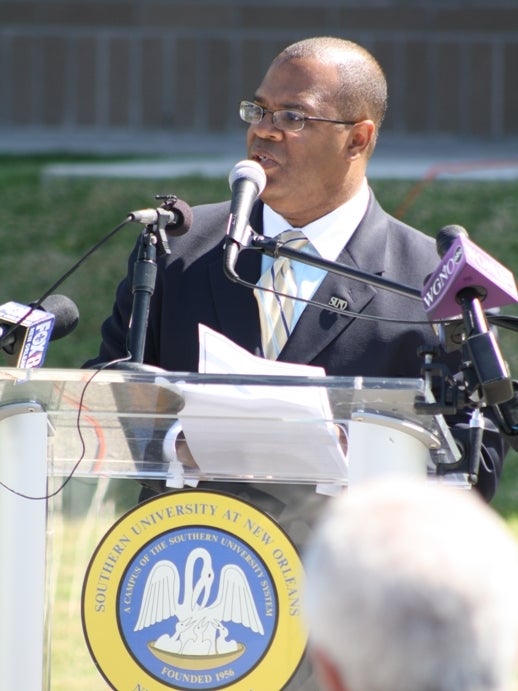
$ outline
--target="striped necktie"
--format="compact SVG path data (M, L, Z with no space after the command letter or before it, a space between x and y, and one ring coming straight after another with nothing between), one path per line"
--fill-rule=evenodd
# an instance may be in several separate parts
M288 258L280 257L274 261L272 265L260 278L254 291L259 308L263 354L265 358L276 359L284 346L291 331L294 308L294 300L281 294L297 296L297 288L291 263ZM282 232L275 238L283 244L289 244L290 248L299 250L308 243L308 239L301 231L291 230Z

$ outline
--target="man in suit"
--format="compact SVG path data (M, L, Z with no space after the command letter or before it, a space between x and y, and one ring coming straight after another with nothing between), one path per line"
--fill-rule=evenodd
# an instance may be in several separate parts
M437 267L439 259L432 239L390 216L381 208L368 185L366 174L386 108L387 88L383 71L373 56L357 44L337 38L323 37L300 41L286 48L275 58L251 100L240 103L240 117L249 124L247 136L248 158L259 163L266 173L266 186L251 212L250 225L259 233L270 237L290 228L302 230L309 242L304 251L420 289L426 276ZM292 261L299 298L310 298L324 305L341 304L345 314L297 302L288 338L278 355L278 360L322 366L328 375L380 377L419 377L422 361L417 353L418 346L437 342L419 301ZM206 324L256 355L264 353L258 304L252 290L228 279L223 271L223 249L229 214L229 202L194 207L192 226L187 234L170 240L171 255L160 259L155 291L151 303L144 361L170 371L196 371L198 366L198 323ZM128 325L132 303L132 275L137 247L130 258L128 276L119 286L112 315L103 323L100 356L86 364L92 366L127 356ZM484 436L477 489L488 500L494 495L506 450L497 429L488 423ZM255 251L240 252L235 269L241 278L254 285L272 261ZM465 450L469 447L468 416L462 415L453 421L455 437Z

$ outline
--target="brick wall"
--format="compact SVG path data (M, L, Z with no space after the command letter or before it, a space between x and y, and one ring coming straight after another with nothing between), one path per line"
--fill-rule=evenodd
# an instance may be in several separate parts
M383 64L389 82L390 104L384 129L395 132L430 133L498 137L518 134L518 90L515 83L518 66L518 2L463 0L368 0L353 2L342 0L227 1L197 0L182 3L175 0L65 0L1 0L0 5L0 127L64 128L73 133L85 127L107 131L123 128L153 131L232 133L239 127L236 109L240 99L251 95L274 54L287 43L309 35L332 34L358 41L371 50Z

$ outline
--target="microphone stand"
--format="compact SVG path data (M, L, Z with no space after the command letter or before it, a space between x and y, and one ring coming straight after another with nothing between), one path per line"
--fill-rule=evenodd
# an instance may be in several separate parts
M132 282L133 304L129 324L127 342L130 359L108 365L111 368L141 371L164 371L160 368L143 364L146 336L148 324L151 298L155 290L157 270L157 257L171 253L167 237L166 228L171 219L168 213L173 207L177 200L175 194L164 197L166 201L157 209L158 219L156 223L148 224L141 234L137 258L134 264L134 270Z
M156 258L157 258L156 241L152 226L148 225L141 235L139 250L134 266L132 285L133 301L127 341L130 355L129 362L143 364L145 341L149 315L150 301L155 289L157 269Z

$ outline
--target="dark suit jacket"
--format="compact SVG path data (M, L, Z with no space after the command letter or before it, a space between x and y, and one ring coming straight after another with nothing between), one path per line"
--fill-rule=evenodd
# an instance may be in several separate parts
M187 234L170 240L171 256L160 258L155 291L151 305L144 361L171 371L198 371L198 324L203 323L255 354L259 354L260 330L257 305L251 289L229 280L223 273L223 246L229 213L229 202L195 207L193 211L193 225ZM427 324L422 302L328 272L313 298L326 306L334 296L347 302L349 311L372 317L391 318L393 322L344 316L328 310L307 306L279 357L280 360L322 366L328 375L382 377L419 377L422 361L416 353L420 345L437 342L432 328ZM433 239L391 217L381 208L371 192L367 213L337 262L420 289L426 276L436 268L439 260ZM112 315L103 324L101 349L98 357L84 366L92 366L126 356L127 326L132 307L131 277L136 256L137 246L129 258L128 275L119 286ZM495 430L486 433L478 490L488 498L493 495L501 469L505 446ZM245 250L240 253L236 268L240 278L254 284L260 276L261 252ZM262 203L256 202L249 222L258 233L262 233ZM462 416L457 422L456 436L468 445L466 421Z

